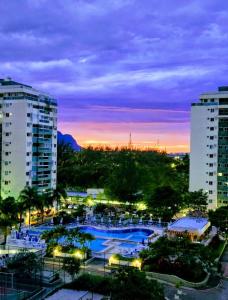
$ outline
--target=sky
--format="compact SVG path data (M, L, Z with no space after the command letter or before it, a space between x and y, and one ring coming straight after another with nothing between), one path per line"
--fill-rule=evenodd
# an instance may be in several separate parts
M133 144L137 147L158 147L169 152L182 152L189 151L190 120L190 103L198 100L200 93L213 90L222 85L228 85L228 2L223 0L82 0L0 0L0 77L10 76L14 80L28 84L51 94L59 100L58 125L61 132L72 134L80 145L99 145L120 146L128 144L129 136L131 131Z

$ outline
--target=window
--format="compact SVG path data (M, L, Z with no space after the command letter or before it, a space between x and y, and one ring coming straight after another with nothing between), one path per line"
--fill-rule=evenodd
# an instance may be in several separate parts
M213 191L211 190L209 190L209 194L213 194Z
M213 182L211 181L209 181L209 185L213 185Z

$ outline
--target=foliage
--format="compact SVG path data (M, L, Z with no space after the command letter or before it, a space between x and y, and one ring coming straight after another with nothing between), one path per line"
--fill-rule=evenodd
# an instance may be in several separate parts
M26 186L21 192L19 197L21 202L23 202L25 206L29 213L29 226L31 223L31 212L32 208L36 207L38 199L38 195L37 191L34 187Z
M10 271L15 273L17 275L15 276L20 276L32 278L37 272L41 270L42 266L42 262L40 257L35 253L33 252L29 252L28 250L24 249L24 250L15 255L7 260L7 267Z
M147 279L146 274L134 268L128 267L122 267L117 270L114 288L112 295L112 300L120 300L118 299L127 300L136 300L140 299L149 300L155 300L164 299L163 289L160 284L155 281Z
M50 230L46 231L42 234L41 238L45 240L48 243L47 252L48 255L52 255L53 251L56 246L60 245L60 238L64 237L65 238L64 242L64 246L63 249L67 249L69 250L79 248L83 250L83 252L87 252L88 250L88 243L95 239L94 238L91 234L87 233L81 232L80 228L76 228L68 230L63 226L58 226Z
M182 205L182 199L179 193L170 186L162 186L156 188L150 198L149 198L147 202L148 206L154 217L161 218L165 221L170 221L170 220L180 209Z
M58 184L55 190L53 190L53 192L52 196L53 202L56 202L57 210L59 209L61 198L65 199L67 198L67 194L63 186L63 185Z
M184 202L186 207L190 207L194 210L203 211L205 211L207 206L208 197L207 193L203 192L203 191L201 188L199 191L189 192L186 193L185 196Z
M4 238L4 242L5 244L6 240L8 234L9 228L18 223L17 206L16 202L14 197L8 197L4 199L0 198L0 226L3 232Z
M214 211L209 211L209 219L212 225L217 227L222 231L227 232L228 228L228 206L223 206L218 208Z
M151 271L176 275L184 279L191 281L200 281L204 279L206 275L204 270L210 271L211 265L214 261L213 249L209 246L206 247L200 244L195 244L190 242L188 238L184 238L169 239L165 237L162 237L154 243L150 244L150 248L141 252L140 256L143 260L143 268Z
M81 262L80 259L77 258L73 256L69 256L71 257L64 257L63 262L63 264L62 269L71 275L72 279L72 282L74 279L76 274L78 274L80 270L80 266Z
M83 273L85 274L80 275L76 280L64 286L67 287L65 288L80 290L87 290L92 292L99 293L105 295L110 295L111 289L113 285L113 279L109 277L105 277L96 275L92 275L87 273Z
M141 299L148 300L157 300L164 299L163 290L160 284L154 281L147 279L145 273L138 270L134 268L126 268L119 268L114 278L108 277L104 277L96 275L84 274L80 276L74 281L66 285L65 287L70 289L74 289L87 290L93 292L99 293L107 296L111 295L111 299L115 300L119 299L124 300L137 300Z

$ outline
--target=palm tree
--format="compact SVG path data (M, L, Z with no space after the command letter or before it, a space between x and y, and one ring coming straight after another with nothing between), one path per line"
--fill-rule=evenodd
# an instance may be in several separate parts
M43 223L44 218L44 214L45 208L47 208L53 205L53 200L52 196L48 193L43 193L45 194L38 195L37 199L35 203L35 207L39 210L41 214L42 221Z
M29 216L29 227L31 223L31 209L35 207L36 207L37 199L38 199L38 195L37 191L34 187L26 186L21 192L19 197L21 201L24 201L26 209L28 210Z
M2 229L2 230L4 237L4 243L6 243L6 239L8 234L9 228L18 223L17 207L15 198L13 197L8 197L4 199L0 198L0 226Z
M53 196L53 202L55 201L57 205L57 211L59 210L59 206L61 198L65 199L67 198L67 194L63 186L59 185L58 184L55 190L53 190L52 198Z
M21 226L23 219L23 215L26 211L27 209L26 202L22 199L18 198L17 202L16 200L17 209L19 216L19 228L21 228Z

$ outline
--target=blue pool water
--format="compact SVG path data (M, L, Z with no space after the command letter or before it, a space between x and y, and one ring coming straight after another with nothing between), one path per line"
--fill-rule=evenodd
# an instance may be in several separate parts
M129 248L130 249L135 248L135 244L131 243L122 243L118 246L125 248Z
M108 240L106 239L96 238L96 239L90 242L88 242L86 246L92 250L92 251L97 252L101 251L108 247L109 246L103 244ZM62 244L64 244L65 238L63 237L59 239L59 243ZM74 245L77 247L81 245L75 242Z
M89 226L81 226L81 231L87 233L89 233L95 237L95 240L89 243L89 248L93 251L98 252L103 250L109 246L103 244L108 239L123 239L127 240L121 244L123 247L132 248L133 245L131 243L127 243L128 241L139 242L141 243L144 240L150 235L154 232L153 231L148 229L131 228L125 229L99 229ZM50 226L42 225L32 229L30 229L28 233L31 235L41 235L45 230L49 230L53 229L53 226ZM64 242L64 237L63 237L61 242L65 243Z
M81 231L84 232L89 233L96 237L96 236L101 237L112 239L126 239L132 241L138 242L142 242L142 240L147 238L147 237L153 233L153 231L148 229L130 228L131 229L108 230L98 229L93 227L85 226L86 227L81 227Z

